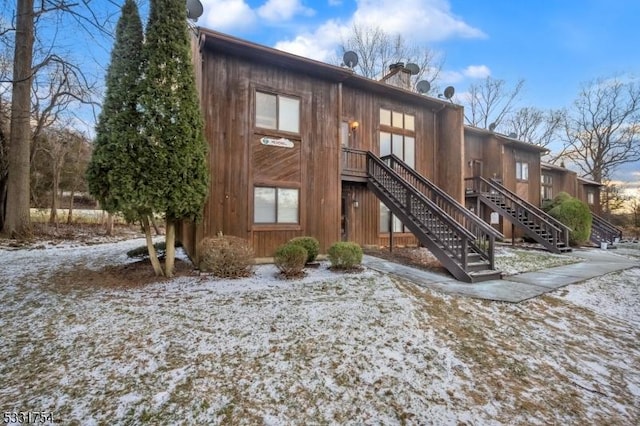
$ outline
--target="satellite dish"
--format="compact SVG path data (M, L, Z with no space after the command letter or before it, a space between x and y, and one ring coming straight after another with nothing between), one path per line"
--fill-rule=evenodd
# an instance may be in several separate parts
M419 73L420 69L418 65L414 63L408 63L406 66L406 68L410 71L411 75L416 75Z
M495 122L493 124L492 122L489 126L489 130L493 132L497 126Z
M358 64L358 57L356 53L352 51L348 51L344 53L343 59L343 63L348 67L352 69Z
M455 92L455 90L453 86L449 86L445 88L444 93L444 97L448 99L451 99L453 96Z
M509 134L508 137L514 139L518 138L517 137L517 134L514 132L513 132Z
M422 80L418 82L416 86L417 91L422 94L428 93L431 87L429 82L425 80Z
M186 1L187 11L187 16L189 19L196 20L203 14L203 6L200 0L188 0Z

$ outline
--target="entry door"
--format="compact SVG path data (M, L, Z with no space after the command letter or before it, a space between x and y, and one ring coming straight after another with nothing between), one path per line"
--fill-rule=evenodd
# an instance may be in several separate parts
M483 172L483 164L481 160L473 160L472 166L473 170L472 168L473 177L481 177Z

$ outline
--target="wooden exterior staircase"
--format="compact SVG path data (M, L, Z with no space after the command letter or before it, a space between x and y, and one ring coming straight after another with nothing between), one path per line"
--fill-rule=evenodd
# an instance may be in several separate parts
M600 245L604 242L613 245L616 241L616 237L619 241L622 237L622 231L601 217L592 213L592 226L590 240L593 244Z
M527 236L534 240L553 253L562 253L571 251L569 244L569 228L548 214L511 191L495 180L490 180L480 177L466 178L467 198L476 198L480 202L484 204L517 227L525 232Z
M430 250L447 270L458 280L471 283L500 278L502 274L494 269L494 248L495 238L503 236L467 209L394 156L379 158L370 152L366 153L367 186L414 235L424 246Z

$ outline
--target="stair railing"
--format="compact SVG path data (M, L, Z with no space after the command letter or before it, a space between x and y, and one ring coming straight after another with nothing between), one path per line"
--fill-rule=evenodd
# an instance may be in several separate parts
M592 213L592 237L594 234L598 238L597 242L606 241L604 242L614 243L616 237L617 238L622 239L622 231L607 221L603 218Z
M544 232L553 239L549 242L557 247L558 243L564 243L566 247L569 247L569 233L571 229L513 192L494 180L488 180L482 177L465 178L467 188L469 188L469 181L473 181L471 188L476 192L494 202L503 201L505 205L513 210L512 217L522 224L526 226L525 219L530 220Z
M504 238L503 234L498 231L489 225L481 218L469 210L448 194L410 167L396 156L392 154L381 158L394 171L426 197L432 201L446 214L466 229L475 236L475 241L471 241L470 244L479 255L490 263L490 269L494 269L494 248L496 238Z
M475 236L445 213L440 207L420 193L411 185L395 174L393 170L379 158L369 152L367 156L367 170L370 180L388 192L390 197L422 231L428 235L446 251L448 255L461 263L462 269L466 270L468 262L467 255L469 241L475 240Z

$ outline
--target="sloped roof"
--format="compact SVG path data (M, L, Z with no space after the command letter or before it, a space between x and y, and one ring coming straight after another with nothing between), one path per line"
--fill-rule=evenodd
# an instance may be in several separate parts
M501 143L505 145L512 146L521 149L543 153L549 152L548 148L544 148L534 144L516 139L487 129L480 128L473 126L466 125L464 130L473 133L485 136L493 136Z
M346 85L407 102L418 104L430 109L438 110L444 108L460 109L463 107L449 101L427 96L374 80L355 74L351 69L332 65L258 44L209 29L198 27L198 31L201 50L208 48L252 61L259 62L284 68L317 78L337 82L341 82Z

